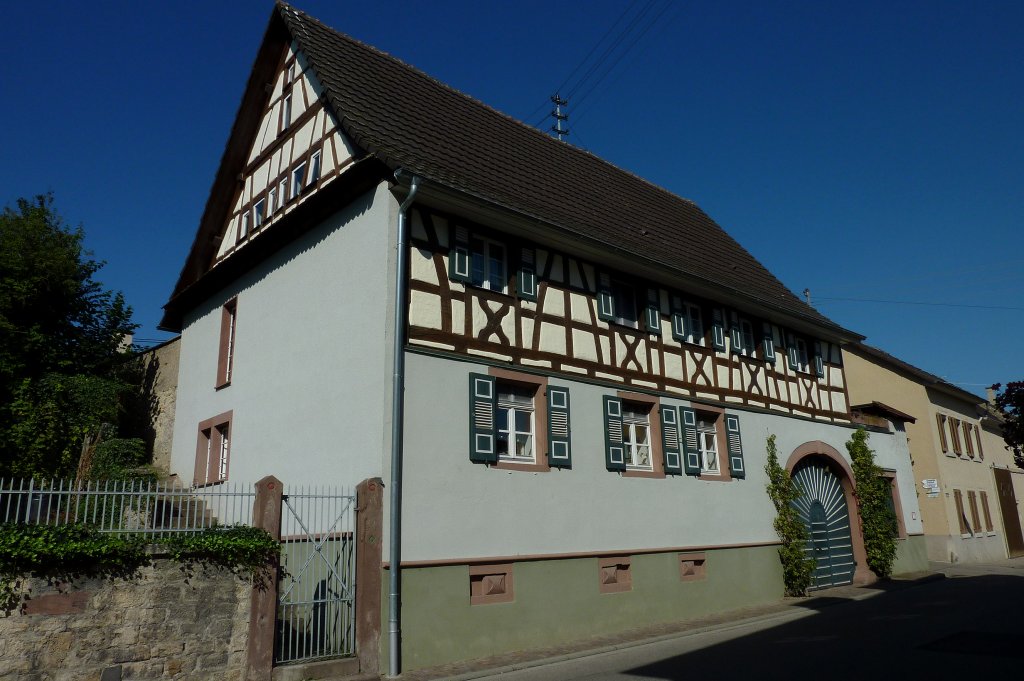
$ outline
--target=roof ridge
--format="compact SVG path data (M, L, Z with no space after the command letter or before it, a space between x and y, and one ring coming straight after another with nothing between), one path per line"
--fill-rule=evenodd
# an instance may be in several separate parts
M437 86L453 94L468 100L515 125L544 140L545 145L563 145L575 153L583 154L594 160L632 177L634 179L674 198L685 202L699 209L695 201L681 195L646 178L631 170L622 167L592 152L569 142L557 140L523 121L489 104L438 79L421 69L386 51L369 44L326 24L315 17L282 1L278 0L277 4L280 10L292 13L302 20L314 23L335 34L345 40L400 65ZM308 51L304 51L309 59Z

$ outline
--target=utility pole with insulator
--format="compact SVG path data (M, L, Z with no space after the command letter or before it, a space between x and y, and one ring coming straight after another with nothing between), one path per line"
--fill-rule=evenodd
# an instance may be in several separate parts
M569 129L563 126L568 119L569 115L562 112L562 107L567 105L568 101L562 98L557 93L550 98L556 107L552 110L551 115L555 120L555 124L551 127L551 131L555 133L560 141L563 140L563 136L569 136Z

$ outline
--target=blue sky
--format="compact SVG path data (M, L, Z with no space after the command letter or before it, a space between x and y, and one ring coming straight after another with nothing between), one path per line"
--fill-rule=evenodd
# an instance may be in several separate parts
M992 382L1024 379L1020 353L1024 331L1022 220L1024 213L1024 40L1024 3L900 2L683 2L611 0L582 3L518 2L348 2L300 0L298 8L515 117L534 123L550 108L546 101L613 26L611 37L648 9L606 61L574 93L569 106L570 141L697 203L798 294L809 287L816 307L839 323L867 336L868 342L977 393ZM0 13L0 128L3 132L0 203L52 190L67 221L85 226L88 246L107 264L98 278L129 298L142 340L170 337L155 328L193 237L272 6L264 2L84 2L8 3ZM562 90L568 93L610 42L606 40Z

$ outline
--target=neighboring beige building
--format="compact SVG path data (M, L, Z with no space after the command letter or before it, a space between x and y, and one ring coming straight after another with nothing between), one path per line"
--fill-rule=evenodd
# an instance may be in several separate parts
M180 347L180 335L146 350L140 356L143 378L142 392L147 414L147 446L151 448L153 466L165 473L169 471L177 389Z
M952 562L978 562L1024 555L1021 514L1017 500L1024 497L1024 472L1014 465L1011 453L1005 448L996 418L983 399L882 351L863 344L846 345L843 352L850 402L853 408L878 402L915 417L917 421L906 425L919 505L922 517L929 560Z

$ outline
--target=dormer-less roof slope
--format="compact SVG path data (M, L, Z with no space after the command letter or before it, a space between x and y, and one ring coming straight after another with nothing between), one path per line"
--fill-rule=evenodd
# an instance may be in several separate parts
M581 150L543 134L447 86L391 56L337 32L292 7L279 2L275 9L325 89L325 97L344 131L354 143L392 169L403 168L429 180L577 236L678 271L732 295L774 309L848 339L861 337L840 327L800 300L696 205ZM179 281L177 292L190 283Z

